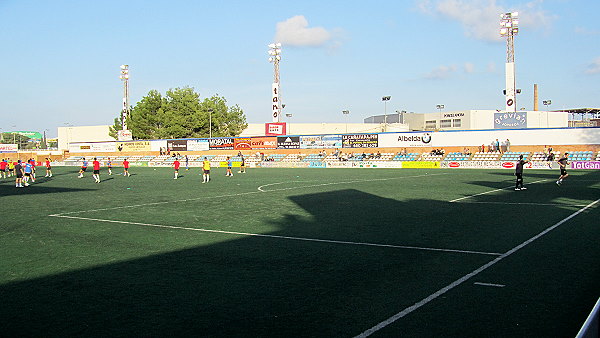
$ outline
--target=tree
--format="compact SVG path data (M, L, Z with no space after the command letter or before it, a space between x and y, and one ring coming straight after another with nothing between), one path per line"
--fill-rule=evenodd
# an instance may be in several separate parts
M109 136L115 139L116 141L118 138L118 131L121 130L122 130L122 116L120 112L118 117L114 119L114 123L113 125L109 127Z
M169 89L164 97L157 90L152 90L132 108L130 117L127 121L128 129L130 129L135 139L195 138L209 137L210 133L214 137L225 136L238 136L247 126L246 119L242 110L238 105L227 107L225 98L216 95L201 102L199 94L189 87ZM111 127L111 136L116 138L117 132L121 127L120 118L115 118L115 125ZM208 130L212 124L212 133Z

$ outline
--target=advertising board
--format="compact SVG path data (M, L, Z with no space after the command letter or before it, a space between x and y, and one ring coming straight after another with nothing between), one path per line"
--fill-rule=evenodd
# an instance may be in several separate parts
M179 140L175 139L177 140L167 140L167 148L174 152L183 151L187 151L187 140Z
M208 140L187 140L187 150L190 151L205 151L210 149L209 142Z
M251 141L251 149L276 149L277 147L277 137L254 137L250 139Z
M348 135L342 135L342 148L378 148L378 134L350 134Z
M151 148L150 141L133 141L131 142L117 142L116 149L117 151L122 152L148 151L151 151Z
M503 113L494 113L494 129L516 129L527 128L527 112L505 112Z
M214 139L209 139L209 149L212 150L229 150L234 149L235 145L235 143L234 138L212 138ZM244 149L248 149L250 148L246 148Z
M234 149L239 150L251 150L252 148L252 142L251 138L235 138L234 141Z
M402 164L402 168L440 168L440 162L426 161L403 161Z
M300 149L312 149L335 148L342 148L342 135L315 135L313 136L300 136Z
M432 146L432 133L426 132L418 132L416 133L385 133L379 134L378 141L379 147L427 147Z
M0 144L0 153L18 152L18 145L16 144Z
M571 168L574 169L600 169L600 161L575 161L571 162Z
M265 123L265 135L268 136L277 136L286 135L286 123L284 122L277 122L273 123Z
M285 137L277 137L277 148L280 149L299 149L300 147L300 137L298 136L287 137L283 136Z

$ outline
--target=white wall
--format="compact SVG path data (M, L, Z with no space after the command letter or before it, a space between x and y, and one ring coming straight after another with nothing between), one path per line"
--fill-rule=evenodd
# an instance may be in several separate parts
M375 133L384 131L385 127L383 124L363 123L291 123L287 123L287 134L290 135L338 134L349 133ZM240 137L261 136L265 136L265 124L248 124L247 129L242 132ZM408 131L408 125L402 124L395 123L387 125L387 131Z
M92 142L115 141L113 138L109 136L109 125L103 125L99 126L88 126L58 127L58 149L63 150L69 150L68 144L75 142Z

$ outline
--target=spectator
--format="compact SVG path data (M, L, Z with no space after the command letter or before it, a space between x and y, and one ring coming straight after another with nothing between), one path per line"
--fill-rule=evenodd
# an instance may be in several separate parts
M506 152L510 152L510 148L511 144L509 139L507 138L505 142L506 148Z

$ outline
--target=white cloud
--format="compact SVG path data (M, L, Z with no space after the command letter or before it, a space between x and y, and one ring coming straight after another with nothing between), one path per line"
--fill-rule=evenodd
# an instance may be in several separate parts
M600 30L590 30L584 27L575 27L574 32L581 35L592 36L600 35Z
M586 74L600 74L600 57L598 57L590 63L585 71Z
M443 65L434 69L428 73L423 76L427 79L429 79L436 80L449 78L455 71L456 73L456 66L452 65L449 66Z
M464 65L464 69L465 73L473 73L475 71L475 67L474 64L470 63L471 62L466 62Z
M278 22L276 26L276 33L274 39L275 42L279 42L288 46L298 46L302 47L307 46L312 47L331 46L338 45L340 41L334 41L334 36L335 34L322 27L308 27L309 25L307 20L303 15L298 15L281 22Z
M429 15L438 16L459 22L462 26L466 36L480 40L489 41L498 41L502 40L499 34L499 17L501 13L518 11L520 17L519 21L522 28L545 29L550 27L556 16L549 14L541 8L542 0L535 0L513 8L505 8L497 4L495 0L417 0L417 9L423 13Z

